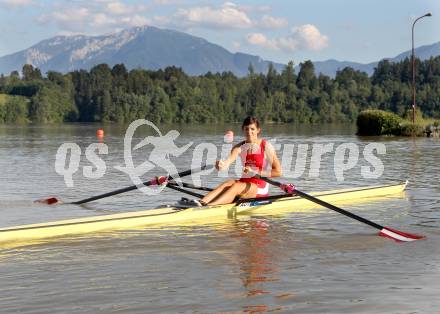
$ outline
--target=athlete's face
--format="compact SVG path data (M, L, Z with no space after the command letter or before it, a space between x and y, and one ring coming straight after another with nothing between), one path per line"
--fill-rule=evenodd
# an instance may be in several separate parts
M255 124L250 124L243 127L243 131L246 138L246 140L251 142L256 141L261 130L262 129L258 128Z

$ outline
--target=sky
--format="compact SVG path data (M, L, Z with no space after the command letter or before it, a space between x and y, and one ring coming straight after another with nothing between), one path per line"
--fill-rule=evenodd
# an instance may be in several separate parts
M168 29L173 29L194 35L220 45L232 52L242 52L259 56L267 60L283 63L293 61L296 65L305 60L319 61L331 59L364 63L376 61L386 57L393 57L404 51L411 49L411 27L414 20L428 12L434 15L418 21L415 28L415 47L440 42L440 0L300 0L252 1L160 0L128 1L106 0L71 0L67 1L25 0L0 0L0 56L6 55L28 48L42 40L58 35L84 34L89 35L106 34L136 26L148 25Z

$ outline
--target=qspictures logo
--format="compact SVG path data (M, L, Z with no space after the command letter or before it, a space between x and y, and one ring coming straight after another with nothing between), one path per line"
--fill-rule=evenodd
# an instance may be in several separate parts
M281 163L284 178L295 179L304 177L319 178L323 159L332 158L330 163L337 181L344 181L344 176L348 171L353 170L362 161L359 175L366 179L380 178L384 171L384 166L380 156L386 155L386 146L382 143L370 143L362 147L355 143L319 143L303 144L277 143L277 138L270 140L266 146L265 151L268 161L266 165L269 170L271 165L269 152L274 149ZM194 143L190 142L180 147L175 143L180 134L176 129L163 134L153 122L141 118L132 122L128 127L124 136L123 165L114 166L114 168L126 174L135 185L145 194L155 194L160 193L164 186L155 187L153 188L142 185L149 172L154 169L159 169L165 175L173 175L179 172L172 160L180 156L190 149ZM80 170L80 163L83 152L78 144L69 142L61 145L56 152L55 171L62 176L67 187L74 187L73 175ZM230 137L225 136L223 144L220 148L209 142L200 143L192 148L191 168L200 168L203 163L214 164L217 159L226 159L234 144L230 142ZM90 165L82 166L82 173L85 178L98 179L104 176L107 170L107 164L100 156L109 154L109 147L104 143L92 143L85 150L84 154ZM223 178L231 176L242 177L242 164L239 159L245 160L246 153L254 153L261 147L250 144L243 144L240 149L243 153L229 171L213 172L213 169L193 174L191 178L194 184L200 185L202 175L216 175ZM149 127L154 131L155 136L148 136L133 146L133 138L137 129L145 125ZM133 160L133 152L147 145L149 153L145 161L136 166ZM180 178L176 177L175 181L179 184Z

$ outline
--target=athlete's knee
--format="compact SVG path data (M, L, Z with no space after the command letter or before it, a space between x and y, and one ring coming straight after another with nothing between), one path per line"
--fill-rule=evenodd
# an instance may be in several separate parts
M230 188L235 191L240 192L247 186L244 183L240 182L234 182L231 186Z
M229 187L235 184L235 180L228 180L221 184L222 187Z

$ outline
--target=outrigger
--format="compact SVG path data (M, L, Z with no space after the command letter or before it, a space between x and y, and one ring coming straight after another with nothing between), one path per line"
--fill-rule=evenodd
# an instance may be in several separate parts
M174 225L185 222L198 221L206 222L221 217L229 217L250 212L270 212L274 214L278 212L290 212L304 208L310 208L311 204L315 203L331 209L381 230L379 235L391 238L397 241L410 241L425 238L422 236L406 233L390 228L384 227L333 205L328 202L345 202L352 201L364 202L370 198L384 197L403 192L407 183L326 191L314 193L310 195L297 190L291 185L279 183L268 178L260 177L268 182L281 188L285 193L271 196L249 199L242 199L230 204L183 208L178 206L165 207L156 209L72 219L16 226L4 228L0 228L0 247L5 243L24 243L35 240L40 240L58 237L97 232L106 230L129 229L147 226ZM205 191L209 191L209 188L183 183L179 186L173 180L177 177L183 177L208 167L204 166L199 169L191 169L177 174L164 177L159 177L143 183L144 186L164 184L168 187L200 198L201 194L185 189L187 188ZM139 186L132 186L71 203L72 204L80 204L117 194L136 189ZM62 204L56 197L38 201L48 204Z

